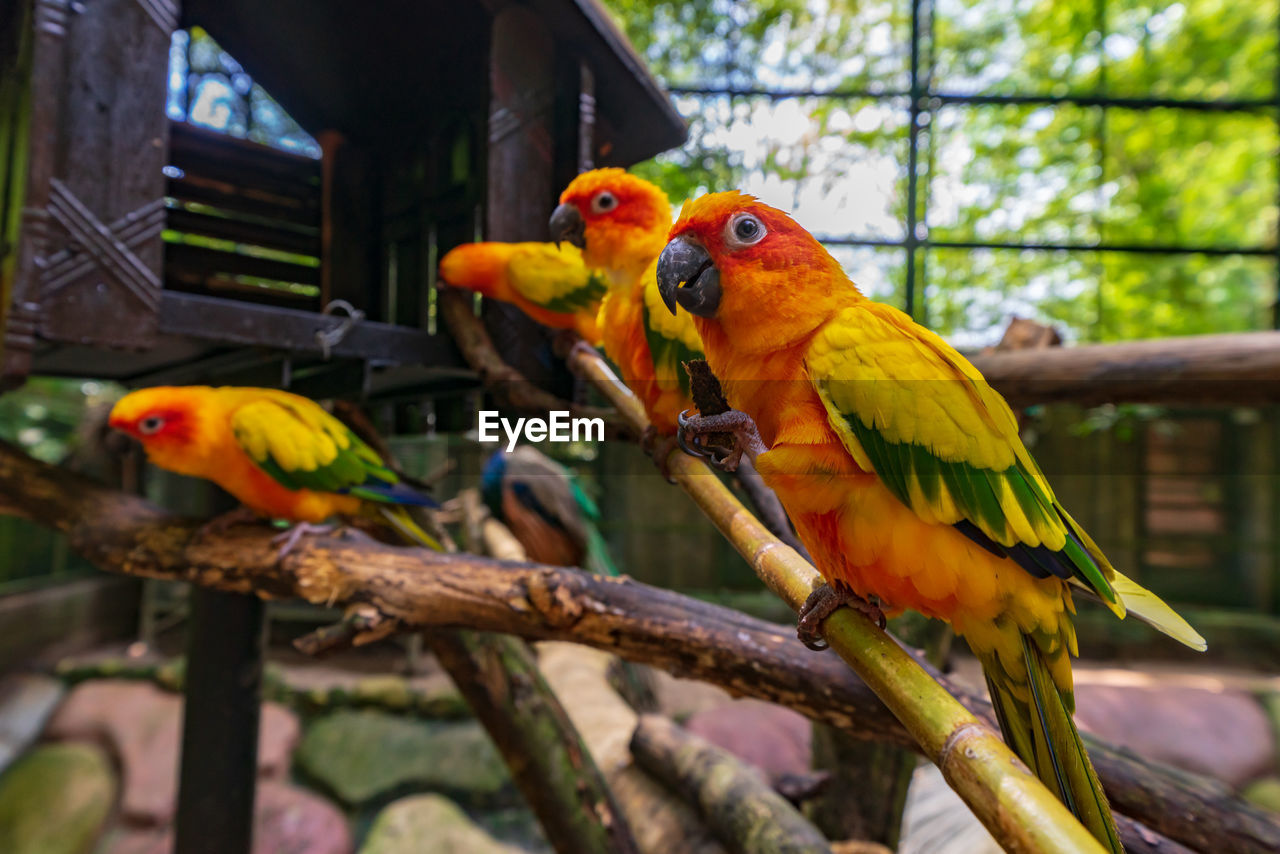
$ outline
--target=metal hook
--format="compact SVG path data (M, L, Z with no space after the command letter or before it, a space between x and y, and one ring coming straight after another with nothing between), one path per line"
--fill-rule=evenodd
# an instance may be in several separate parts
M321 349L323 357L327 362L331 355L331 349L342 341L358 323L364 320L365 316L364 312L351 305L347 300L337 299L329 302L322 310L321 315L330 315L336 310L341 309L345 311L347 315L338 325L329 329L318 329L315 333L315 338Z

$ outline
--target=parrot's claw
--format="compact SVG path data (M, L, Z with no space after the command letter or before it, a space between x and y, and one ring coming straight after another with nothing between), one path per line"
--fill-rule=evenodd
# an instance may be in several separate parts
M303 536L310 535L325 535L333 533L336 529L334 525L319 525L300 521L271 539L271 544L279 547L277 554L277 561L283 560L297 545Z
M677 416L677 438L682 449L688 454L705 459L716 468L730 472L737 469L744 453L753 458L767 450L751 417L742 411L731 410L715 415L708 416L692 414L687 409ZM700 437L725 433L733 435L734 443L732 448L702 445Z
M833 613L841 607L847 605L864 614L883 630L888 623L878 604L859 596L840 583L834 586L824 584L812 592L800 609L796 635L810 650L821 651L830 647L822 636L821 624Z

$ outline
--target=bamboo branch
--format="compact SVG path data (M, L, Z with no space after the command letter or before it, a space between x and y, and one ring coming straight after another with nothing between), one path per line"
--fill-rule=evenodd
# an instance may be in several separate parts
M831 648L847 661L906 727L951 786L1006 850L1034 852L1101 852L1100 844L1016 757L1003 741L932 679L893 639L851 608L841 608L824 623L824 635ZM749 562L766 585L796 611L822 582L816 570L762 526L702 463L676 449L667 460L668 471ZM648 422L639 402L598 357L591 358L581 349L575 352L571 367L589 377L635 428L642 431Z
M717 837L730 851L743 854L831 854L831 849L823 835L789 803L754 769L732 755L660 716L646 715L641 717L630 742L630 749L638 765L652 776L696 806Z
M130 575L188 581L219 589L343 605L363 604L373 622L392 621L407 627L467 627L540 639L573 641L719 686L736 696L749 696L779 704L863 738L921 749L863 682L835 656L811 653L795 639L794 630L625 578L598 578L572 569L500 562L467 554L447 555L335 537L306 538L285 561L277 564L272 527L246 526L201 539L201 520L178 518L137 497L100 487L88 479L28 457L13 446L0 441L0 498L23 508L24 516L65 533L76 551L101 568ZM1093 761L1115 806L1156 831L1199 850L1265 854L1280 850L1280 826L1270 813L1233 797L1219 784L1147 763L1127 752L1104 746L1086 736ZM991 720L989 704L943 681L948 690L978 716ZM1122 839L1133 845L1122 822Z

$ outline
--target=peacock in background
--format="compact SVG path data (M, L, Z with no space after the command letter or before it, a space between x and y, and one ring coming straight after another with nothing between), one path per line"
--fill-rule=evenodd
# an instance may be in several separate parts
M597 525L600 513L596 504L584 491L576 476L568 469L530 446L521 446L510 452L498 451L490 457L482 472L481 495L493 516L507 526L525 549L531 561L560 566L577 566L599 575L615 576L619 574Z

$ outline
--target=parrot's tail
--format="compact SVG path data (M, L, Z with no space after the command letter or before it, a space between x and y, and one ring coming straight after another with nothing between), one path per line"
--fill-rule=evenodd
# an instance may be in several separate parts
M596 526L588 522L585 527L587 540L583 568L592 573L605 576L618 576L620 573L610 554L607 543Z
M1023 667L1010 667L1013 662L999 657L993 652L980 656L991 697L1005 740L1015 752L1101 843L1109 851L1122 854L1123 849L1105 794L1088 757L1072 718L1074 700L1069 690L1064 692L1055 684L1049 657L1057 668L1069 667L1066 649L1061 646L1048 656L1031 636L1019 632Z
M441 543L418 524L406 507L398 505L375 505L379 516L409 542L438 552L445 551Z

